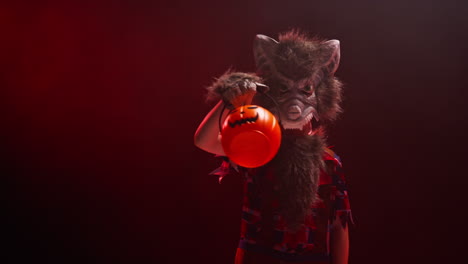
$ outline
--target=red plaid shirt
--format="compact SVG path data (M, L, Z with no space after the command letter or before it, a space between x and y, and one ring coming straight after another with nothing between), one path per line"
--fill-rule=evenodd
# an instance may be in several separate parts
M340 158L332 151L327 149L324 156L324 160L329 166L331 173L321 172L318 192L321 199L312 206L312 214L308 215L298 231L293 232L287 229L283 216L278 213L278 199L273 197L268 207L262 206L258 192L259 187L253 176L259 173L256 169L240 170L240 173L244 174L244 194L239 247L245 250L266 254L285 261L310 261L327 262L330 256L329 247L329 236L331 229L331 224L335 217L339 217L345 226L351 219L351 211ZM272 170L266 170L264 175L270 180L273 187L275 179ZM221 168L228 169L227 161ZM213 174L223 176L219 170Z

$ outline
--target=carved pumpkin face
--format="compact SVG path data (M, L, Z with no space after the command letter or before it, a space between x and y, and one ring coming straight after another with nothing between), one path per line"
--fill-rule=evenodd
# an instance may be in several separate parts
M221 142L226 155L235 163L243 167L252 168L262 166L271 160L276 154L279 148L281 140L281 130L275 117L267 110L259 106L253 105L245 105L237 108L231 111L224 122L221 133Z

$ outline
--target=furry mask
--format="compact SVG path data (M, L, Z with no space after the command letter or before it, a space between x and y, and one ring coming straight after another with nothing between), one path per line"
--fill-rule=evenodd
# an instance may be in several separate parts
M295 32L290 32L279 36L279 41L263 35L257 35L254 44L254 55L258 73L270 88L270 95L279 103L279 113L268 100L261 103L280 116L282 124L285 129L301 129L310 122L312 118L323 121L333 121L341 111L339 104L341 100L341 83L333 76L339 65L340 55L339 40L322 41L308 38Z

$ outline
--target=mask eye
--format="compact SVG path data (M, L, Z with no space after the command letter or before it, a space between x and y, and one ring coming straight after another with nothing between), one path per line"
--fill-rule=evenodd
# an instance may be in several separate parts
M286 94L289 90L287 86L283 84L279 84L278 89L279 87L279 91L281 95Z
M307 85L303 87L302 90L303 94L308 95L306 96L310 96L312 95L314 90L312 86L311 85Z

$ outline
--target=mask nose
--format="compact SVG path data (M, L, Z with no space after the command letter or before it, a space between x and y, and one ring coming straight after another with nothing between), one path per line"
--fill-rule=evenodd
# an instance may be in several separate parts
M297 119L301 116L302 112L301 108L297 105L293 105L289 107L287 113L288 119L292 120L296 120Z

